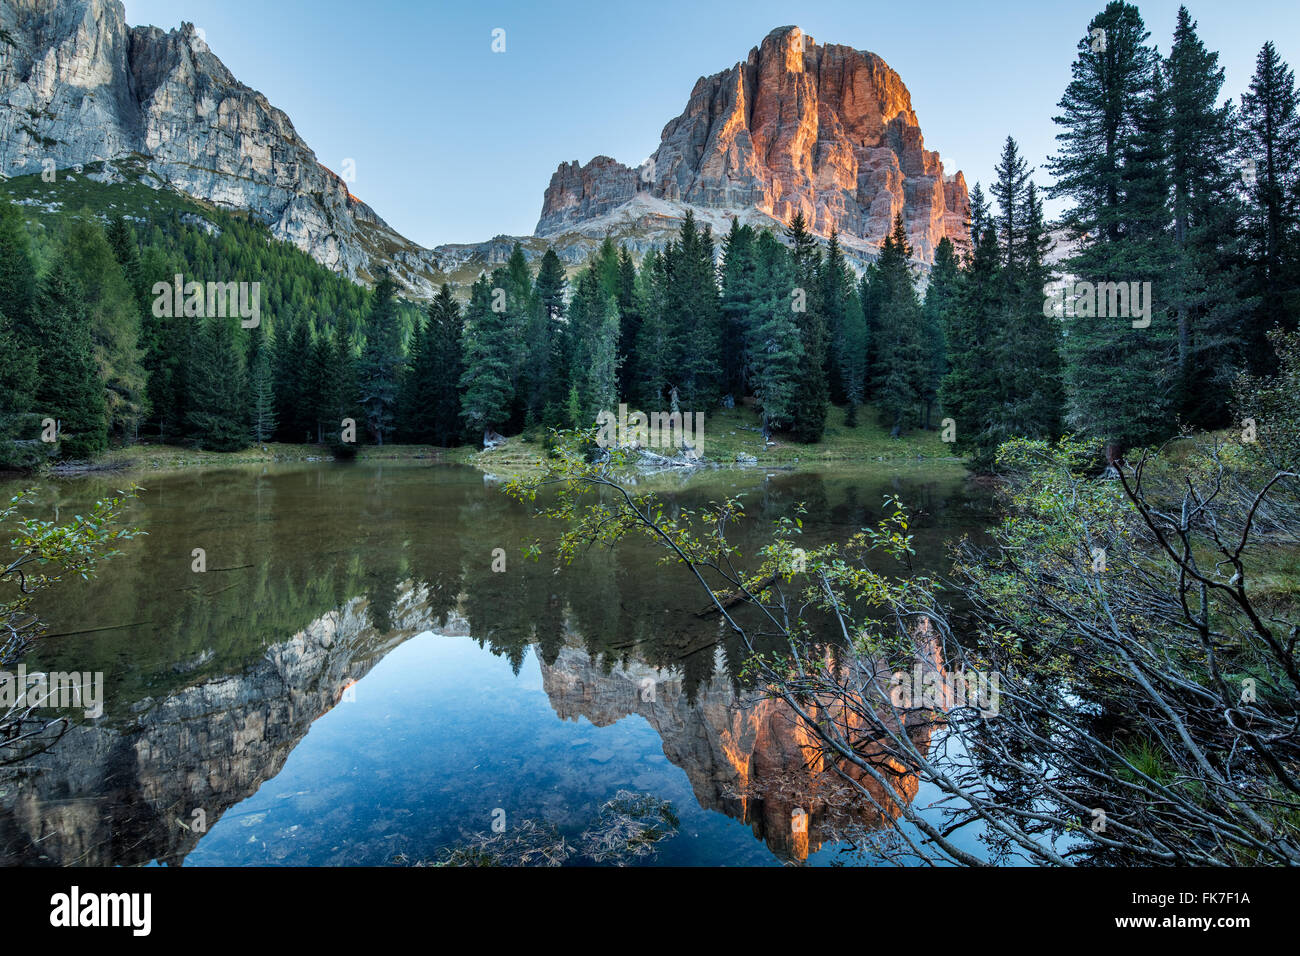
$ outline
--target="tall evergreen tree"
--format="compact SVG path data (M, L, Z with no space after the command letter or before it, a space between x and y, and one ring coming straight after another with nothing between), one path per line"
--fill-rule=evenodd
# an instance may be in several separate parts
M562 350L562 336L566 306L565 295L567 280L563 265L554 250L548 246L534 282L534 307L527 339L527 376L524 384L529 419L553 426L559 422L558 409L564 387L562 381L565 371ZM548 406L553 410L548 422L546 411Z
M743 396L749 372L747 361L746 337L759 293L756 273L755 230L749 225L741 226L738 217L732 219L729 232L723 241L723 261L721 281L720 302L723 318L721 353L723 364L723 389L737 399Z
M798 303L803 306L796 314L800 332L799 383L793 399L791 431L796 440L803 443L818 442L823 435L830 404L830 390L827 372L830 342L818 274L821 268L821 255L815 238L808 230L802 212L797 212L786 232L792 251L795 288L791 304Z
M619 337L617 353L622 359L618 372L618 395L622 398L628 398L632 392L632 376L631 369L637 362L636 345L642 320L637 293L637 271L631 254L626 247L620 247L616 298L619 324Z
M263 443L271 440L276 430L274 383L270 349L266 345L264 329L259 325L252 330L252 341L249 354L249 410L252 440L257 443ZM313 362L314 368L320 368L320 363Z
M212 317L200 321L196 333L192 365L189 377L191 396L189 429L200 448L217 451L237 451L247 446L249 439L249 414L245 399L247 392L247 377L236 336L237 318Z
M462 321L460 307L453 297L450 287L444 283L429 308L428 363L438 373L432 392L427 398L431 414L428 420L430 428L430 440L436 445L451 446L459 443L463 434L459 385L463 369Z
M867 349L865 320L852 273L844 257L837 234L833 230L820 273L819 301L824 312L830 340L829 365L831 393L833 399L847 404L846 423L851 426L856 424L857 411L863 400L866 374Z
M900 213L895 219L893 231L886 239L872 275L872 302L878 311L872 341L873 396L883 420L895 438L920 423L920 408L930 372L931 362L921 319L921 310L910 266L911 253Z
M90 327L101 378L107 387L105 397L110 429L115 436L132 440L137 437L139 424L148 410L147 387L140 346L140 303L99 224L91 215L76 219L63 246L67 267L80 288L83 306Z
M402 336L397 314L396 283L385 270L376 285L371 308L366 325L366 339L358 368L359 399L369 432L377 444L383 445L386 437L390 438L395 422L398 392L403 363Z
M0 468L27 468L35 466L43 455L39 447L31 444L38 439L40 416L34 413L33 402L38 382L38 351L40 339L33 324L32 307L36 289L36 272L28 240L19 217L7 203L0 203Z
M1089 33L1082 39L1058 118L1060 151L1048 164L1058 177L1051 194L1074 200L1065 218L1081 249L1066 265L1081 282L1129 291L1134 283L1150 282L1150 324L1133 327L1127 316L1098 315L1106 298L1097 294L1095 311L1087 297L1068 324L1066 342L1069 424L1076 430L1105 439L1111 459L1122 449L1173 433L1177 427L1173 390L1175 354L1165 281L1172 263L1168 171L1164 153L1168 142L1168 100L1163 88L1161 65L1136 6L1115 0L1089 23ZM1092 30L1105 30L1105 47L1092 50Z
M104 388L95 358L90 326L85 310L82 290L72 275L66 259L59 257L51 264L38 284L32 307L32 327L42 344L39 359L39 378L33 398L34 411L42 418L51 418L57 421L61 455L65 458L89 458L102 453L107 447L108 430Z
M277 408L276 417L283 440L290 442L310 442L316 431L311 398L312 390L309 378L312 349L312 335L306 317L297 317L288 310L275 330L274 351L274 383Z
M1249 90L1242 97L1240 126L1242 162L1254 162L1255 182L1248 190L1250 205L1249 234L1256 264L1254 290L1259 299L1257 313L1249 329L1248 356L1253 373L1271 373L1275 364L1265 336L1271 328L1296 329L1296 316L1300 311L1300 272L1297 268L1300 221L1300 95L1295 84L1293 72L1281 58L1270 41L1259 52Z
M954 303L944 312L944 331L949 367L940 389L940 398L945 415L955 423L955 448L970 457L976 469L986 470L990 467L1000 434L990 434L990 422L994 421L998 406L998 371L992 360L994 331L1002 309L1001 298L1005 285L1002 279L1001 253L998 247L994 225L986 219L984 228L973 248L966 268L962 271Z
M1241 228L1243 212L1236 187L1237 171L1232 164L1234 111L1231 103L1217 105L1225 76L1216 54L1205 49L1186 7L1180 7L1169 58L1164 61L1164 81L1167 92L1169 126L1167 159L1172 189L1173 267L1169 270L1165 300L1177 323L1177 408L1183 420L1206 428L1225 425L1230 388L1244 362L1245 341L1242 333L1250 295Z
M958 306L960 269L954 244L945 236L938 244L922 307L923 325L927 338L927 349L930 356L930 369L922 397L925 404L925 427L931 427L933 407L939 400L943 380L949 370L946 330Z
M464 332L464 369L460 381L462 392L462 415L469 430L486 439L488 432L503 426L509 414L513 395L511 386L512 356L504 313L492 309L491 284L486 275L480 275L471 288Z
M749 372L749 389L757 399L761 417L764 441L770 440L773 429L794 426L801 379L803 351L799 317L792 307L791 289L795 287L794 259L769 231L758 234L754 247L755 257L754 294L748 307L745 334L746 361Z
M665 369L670 393L675 388L681 407L699 409L711 407L721 394L722 372L719 351L722 335L722 314L715 274L713 238L709 228L700 231L692 211L687 211L677 242L668 245L663 254L666 284L664 305L668 327L666 342L671 358Z

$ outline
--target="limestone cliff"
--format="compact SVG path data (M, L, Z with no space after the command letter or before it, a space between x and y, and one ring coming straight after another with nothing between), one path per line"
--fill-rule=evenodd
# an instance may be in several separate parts
M970 207L963 173L946 173L937 153L926 149L908 90L898 75L877 55L840 45L819 45L795 26L774 29L742 63L696 82L684 112L665 126L657 151L636 170L603 155L580 167L576 161L559 166L546 192L536 234L547 236L629 225L653 228L656 219L673 220L687 207L702 211L705 222L737 216L746 221L787 224L798 211L821 236L839 230L847 247L877 249L901 213L916 259L929 263L941 237L965 248Z
M370 280L381 264L391 267L410 290L427 291L435 279L432 253L399 236L368 206L350 193L344 179L321 164L284 113L233 76L190 23L166 32L155 27L128 27L120 0L6 0L0 7L0 172L7 176L41 172L50 161L58 169L129 156L142 156L154 180L218 207L247 211L268 225L273 235L295 244L326 266L355 279Z

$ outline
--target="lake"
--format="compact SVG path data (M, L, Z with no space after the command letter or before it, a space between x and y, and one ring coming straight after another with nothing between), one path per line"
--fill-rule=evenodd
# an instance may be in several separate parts
M103 714L94 720L74 708L70 730L47 752L0 772L0 860L9 865L379 865L441 860L449 851L495 838L536 859L560 840L571 849L565 862L687 865L874 864L881 859L864 835L888 830L888 823L857 811L827 774L810 767L810 742L780 705L745 684L743 646L713 618L696 616L709 598L682 569L658 562L662 554L640 540L589 551L568 568L524 558L521 547L550 540L555 530L474 468L417 462L261 466L149 476L126 518L145 532L91 582L67 582L37 607L51 627L25 662L26 668L103 673ZM735 540L749 556L777 519L804 502L804 547L845 538L882 517L882 496L897 493L914 512L918 565L947 571L949 541L988 525L992 501L952 465L874 465L874 470L801 472L724 469L653 484L674 506L693 507L743 492L748 515ZM65 519L122 484L119 478L92 476L37 482L36 514ZM661 839L633 854L607 838L631 800L652 816ZM912 780L902 795L920 807L936 796ZM493 571L494 549L505 551L505 571ZM202 549L206 571L195 572L195 549Z

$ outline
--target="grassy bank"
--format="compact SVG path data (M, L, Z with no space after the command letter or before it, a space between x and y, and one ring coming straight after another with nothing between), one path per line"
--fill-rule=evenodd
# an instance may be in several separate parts
M770 446L763 443L757 414L748 406L715 411L705 421L703 453L707 463L734 467L742 457L745 463L768 468L809 468L836 465L887 463L898 465L934 463L961 470L961 460L952 453L952 446L941 441L938 431L918 430L894 440L879 424L872 409L863 408L856 427L845 426L843 408L832 408L822 441L805 446L778 432ZM91 462L56 464L53 473L65 475L99 471L153 473L198 468L332 460L331 451L323 445L263 443L235 452L217 452L167 445L139 444L115 448ZM512 473L542 466L546 451L539 435L510 437L504 446L487 451L468 445L450 449L426 445L359 445L356 456L358 461L413 460L466 464L494 473Z

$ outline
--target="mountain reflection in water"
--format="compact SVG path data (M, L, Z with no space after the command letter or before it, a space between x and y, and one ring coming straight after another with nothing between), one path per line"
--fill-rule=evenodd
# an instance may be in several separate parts
M95 581L77 586L44 609L52 631L27 668L103 670L107 691L106 716L77 722L48 752L0 773L0 860L12 865L125 865L147 863L385 864L398 853L424 860L489 828L494 808L572 830L621 787L672 799L684 826L656 857L662 863L767 863L816 857L852 832L878 829L886 822L862 800L846 801L848 783L821 762L811 739L781 703L764 697L740 679L745 652L734 636L692 614L702 600L689 579L639 543L591 553L562 570L518 558L522 545L547 535L544 525L469 469L421 465L335 467L318 465L156 478L130 514L148 532ZM843 537L879 518L883 494L899 493L916 512L918 565L944 567L944 542L980 524L988 507L955 476L727 472L664 492L683 508L744 491L750 518L737 543L751 555L773 518L805 502L805 547ZM42 503L75 508L110 487L91 479L42 486ZM211 570L201 577L190 570L190 551L205 546ZM903 774L895 784L900 801L917 798L917 781ZM491 553L500 546L509 555L506 573L491 572ZM932 728L910 730L923 749ZM77 633L121 622L116 630Z

